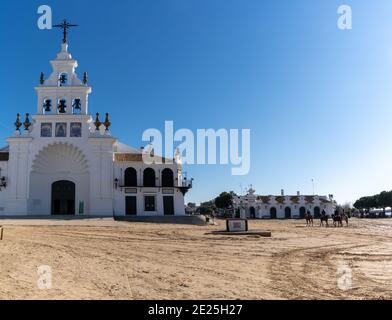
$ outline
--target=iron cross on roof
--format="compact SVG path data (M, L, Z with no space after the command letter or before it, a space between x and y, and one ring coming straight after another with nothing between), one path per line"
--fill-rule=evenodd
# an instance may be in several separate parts
M73 24L68 23L66 19L64 19L62 23L54 25L52 26L58 28L62 28L63 30L63 43L67 43L67 30L72 27L76 27L79 25Z

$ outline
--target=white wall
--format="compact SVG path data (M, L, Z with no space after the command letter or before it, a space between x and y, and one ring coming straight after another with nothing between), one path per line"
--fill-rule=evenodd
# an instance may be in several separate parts
M2 188L0 191L0 215L4 214L5 212L6 201L8 197L8 188ZM0 161L1 176L8 177L8 162L6 161Z
M250 209L251 207L255 208L256 218L270 218L270 212L271 208L275 207L277 214L277 219L285 219L285 211L286 207L291 208L291 218L300 218L300 208L304 207L306 211L310 211L313 216L314 212L314 207L320 207L320 214L324 209L327 215L332 215L334 211L335 207L333 203L329 202L325 203L326 202L321 201L327 198L325 197L315 196L313 203L307 203L304 196L300 196L298 203L294 203L290 200L290 196L286 196L283 204L277 202L275 196L270 196L269 204L264 203L260 200L255 200L251 197L245 196L241 198L243 202L242 204L246 209L246 216L250 218Z
M125 193L125 188L118 187L114 192L115 206L115 215L125 215L125 202L126 196L137 196L137 214L143 216L149 216L164 215L163 202L163 196L173 196L174 206L174 211L175 215L185 215L184 197L178 188L166 188L173 190L173 194L163 194L161 186L161 173L165 168L169 168L173 171L174 177L174 185L178 187L181 183L181 177L177 173L178 165L174 163L172 164L163 164L147 165L140 161L124 161L122 162L114 162L114 178L118 179L120 185L124 183L124 173L127 168L131 167L135 169L137 173L138 189L136 194L131 193L129 194ZM156 177L156 185L159 187L151 188L140 188L143 184L143 173L146 168L150 168L154 169ZM148 212L144 211L144 195L151 195L156 197L156 212Z

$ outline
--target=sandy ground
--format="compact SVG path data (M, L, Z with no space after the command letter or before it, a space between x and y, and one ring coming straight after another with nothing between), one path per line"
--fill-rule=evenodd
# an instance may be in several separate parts
M250 221L250 228L272 231L273 238L223 236L209 235L210 231L224 228L224 221L219 221L217 226L162 225L158 224L118 222L105 219L64 221L44 220L0 220L0 225L4 225L4 240L0 242L0 299L367 299L392 299L392 220L363 220L351 219L349 228L307 228L302 221ZM38 277L37 267L48 264L52 270L52 289L41 290L37 286Z

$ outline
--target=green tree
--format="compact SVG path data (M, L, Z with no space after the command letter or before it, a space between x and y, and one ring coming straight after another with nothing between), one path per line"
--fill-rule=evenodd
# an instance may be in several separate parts
M354 203L354 207L361 210L365 209L368 211L373 208L377 208L378 206L378 195L376 196L371 196L363 197L358 200Z
M211 207L201 206L198 208L198 212L202 215L211 215L213 213L213 209Z
M201 203L199 209L198 207L197 212L203 215L212 215L216 208L212 199L211 201L203 202Z
M354 203L354 208L358 209L359 210L368 209L365 206L365 198L363 197L359 199Z
M232 207L233 201L233 192L227 193L229 192L223 192L216 198L215 199L215 206L220 209L227 209L231 207Z
M388 191L382 191L378 197L379 206L382 208L383 208L383 217L386 217L386 212L385 214L386 207L392 207L392 191L386 192Z
M392 211L392 191L390 191L388 192L387 193L386 206L391 208L391 213Z
M190 208L196 208L196 204L191 202L190 202L186 205Z
M383 209L383 213L382 216L385 217L385 209L388 204L388 192L384 191L378 195L378 205Z

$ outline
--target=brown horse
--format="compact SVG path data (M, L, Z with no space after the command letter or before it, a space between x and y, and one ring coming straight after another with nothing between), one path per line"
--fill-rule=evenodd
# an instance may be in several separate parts
M332 217L334 227L343 227L343 225L342 220L343 220L341 215L339 214L333 214Z
M342 221L345 221L346 223L346 227L350 226L349 225L349 219L348 215L344 214L342 216Z
M329 217L326 215L322 215L320 218L320 227L324 226L324 222L326 223L326 227L329 227L329 222L328 224Z
M313 217L308 211L305 215L306 222L306 226L308 227L312 226L313 228Z

